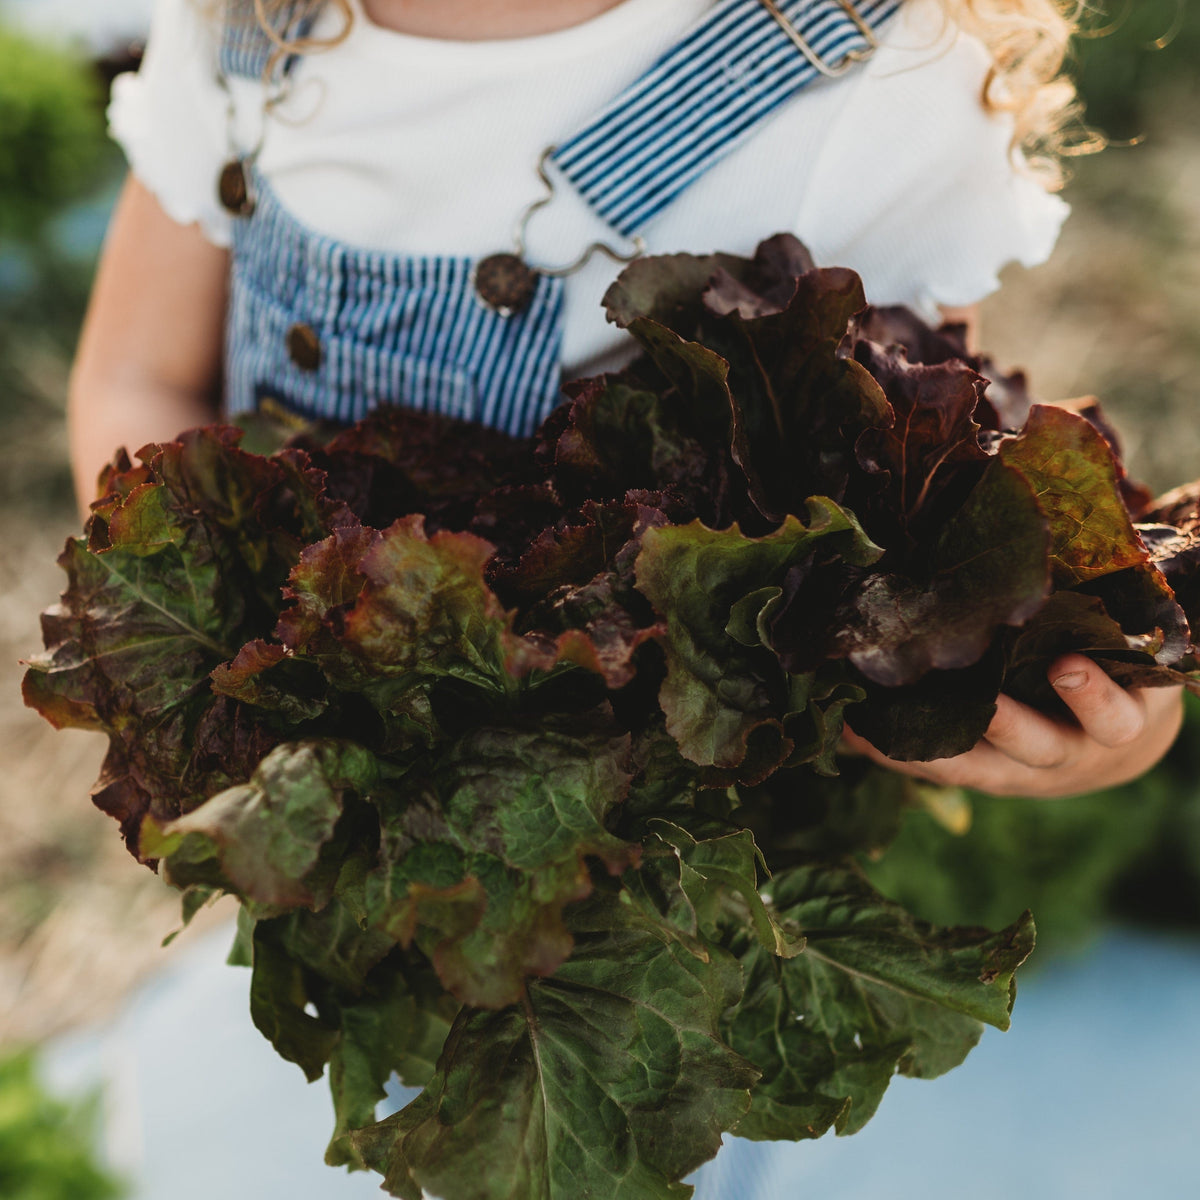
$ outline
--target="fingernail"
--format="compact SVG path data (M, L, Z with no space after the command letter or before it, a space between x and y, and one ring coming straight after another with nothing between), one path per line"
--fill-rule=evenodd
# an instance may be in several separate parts
M1052 683L1056 689L1068 691L1078 690L1086 684L1087 676L1085 672L1077 671L1063 674L1054 679Z

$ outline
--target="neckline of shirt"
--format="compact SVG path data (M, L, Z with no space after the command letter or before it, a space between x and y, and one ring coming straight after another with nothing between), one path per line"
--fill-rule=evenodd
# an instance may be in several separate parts
M622 0L619 4L579 24L540 35L474 41L433 38L406 33L380 26L364 14L361 0L350 0L353 23L347 40L364 52L385 55L393 60L417 58L425 63L440 62L483 68L494 63L502 68L517 63L525 65L599 55L621 44L636 47L651 30L673 29L681 33L710 7L714 0ZM332 4L320 16L314 35L318 37L338 34L342 21Z

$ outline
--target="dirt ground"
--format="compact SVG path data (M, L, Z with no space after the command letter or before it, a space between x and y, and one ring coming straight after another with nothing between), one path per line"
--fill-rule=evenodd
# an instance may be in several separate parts
M71 1027L105 1019L129 988L163 960L162 939L179 925L177 898L158 878L132 861L117 836L114 823L92 807L87 798L104 752L104 738L79 731L57 732L20 703L18 658L38 648L37 613L53 600L60 585L55 559L68 535L75 532L68 514L39 515L18 511L0 536L0 652L3 656L3 688L0 692L0 954L0 1044L36 1040ZM209 925L215 914L205 914L202 924Z
M37 613L54 600L62 580L54 559L77 522L62 496L64 449L61 409L66 367L60 359L34 344L18 366L48 400L35 419L21 423L0 448L7 512L0 526L0 958L0 1043L36 1039L110 1015L131 987L164 960L161 939L179 924L176 898L155 877L128 858L110 821L91 808L86 797L104 751L101 737L75 732L56 733L20 703L18 659L39 646ZM1200 422L1196 415L1200 369L1200 132L1181 123L1152 131L1147 144L1079 164L1077 183L1066 193L1076 207L1052 262L1036 271L1010 270L1000 293L984 305L984 342L1000 363L1027 366L1037 395L1050 400L1096 393L1123 432L1131 470L1159 490L1200 476ZM206 926L231 914L220 909L201 918Z

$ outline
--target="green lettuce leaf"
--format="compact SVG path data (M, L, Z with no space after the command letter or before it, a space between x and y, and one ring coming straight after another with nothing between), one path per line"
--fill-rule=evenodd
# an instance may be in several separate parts
M377 1105L386 1097L385 1085L394 1073L408 1087L424 1087L434 1076L437 1063L459 1006L444 991L432 970L413 962L392 962L390 971L378 972L379 980L351 1001L337 1000L339 1032L330 1053L329 1076L336 1117L335 1131L325 1158L329 1165L365 1166L354 1147L350 1133L375 1123Z
M1065 588L1147 562L1148 554L1132 524L1117 485L1117 473L1111 450L1101 434L1086 419L1062 408L1035 404L1021 433L998 448L1001 461L1021 472L1028 481L1050 521L1052 578L1056 587Z
M587 896L592 887L585 859L598 859L616 874L638 859L639 848L608 833L605 820L624 798L630 782L628 738L614 731L605 718L557 718L508 726L476 728L447 749L429 774L413 773L391 800L381 800L381 861L365 880L365 905L369 921L407 946L415 940L429 955L447 989L464 1003L498 1009L518 1000L528 975L550 975L570 955L572 943L565 921L566 906Z
M765 873L765 864L749 829L700 839L675 823L660 819L650 822L650 828L667 849L650 846L649 852L660 849L659 858L676 861L669 870L670 884L677 884L691 917L680 924L688 933L719 943L723 927L732 921L753 932L767 952L785 959L801 952L805 942L796 929L787 927L764 901L759 891L759 872ZM643 885L654 872L644 865L639 882ZM668 894L670 889L665 886L661 894Z
M465 1009L454 1024L432 1081L418 1101L353 1138L365 1162L382 1173L391 1195L418 1200L422 1190L466 1200L552 1200L589 1194L632 1200L689 1196L691 1189L676 1182L717 1151L722 1133L745 1112L756 1071L717 1038L719 1017L740 993L737 965L722 951L704 948L668 924L650 907L629 902L622 891L605 881L588 900L572 908L570 924L578 949L552 978L530 981L520 1003L497 1012Z
M293 450L268 459L239 450L240 430L217 427L187 432L174 442L142 449L140 467L121 457L106 475L107 494L95 505L86 540L69 541L61 562L69 581L60 605L46 615L44 635L48 653L32 662L24 684L26 700L56 724L101 729L110 736L110 751L94 800L118 820L132 852L146 859L137 842L147 816L161 824L193 808L222 788L245 781L270 749L285 738L286 722L261 721L212 691L208 674L236 656L245 644L269 635L281 606L280 590L304 545L353 520L344 506L322 493L324 476Z
M777 873L769 887L773 909L806 936L804 952L786 960L770 955L739 930L732 945L743 965L745 988L742 1000L724 1017L728 1043L764 1070L749 1111L736 1128L737 1135L757 1139L815 1137L833 1125L840 1133L854 1133L872 1117L894 1072L930 1079L958 1065L980 1038L983 1022L1007 1030L1015 992L1014 971L1033 949L1033 925L1029 914L998 934L976 929L940 929L918 921L873 890L855 867L814 864Z
M790 685L774 651L762 643L764 610L771 605L789 568L821 551L860 565L872 561L879 553L852 516L828 499L817 497L807 501L808 525L792 516L775 532L759 538L746 537L737 526L717 532L698 523L646 530L636 568L638 587L666 619L667 677L658 696L670 731L686 758L702 766L736 768L746 760L751 736L759 729L776 730L781 737L781 751L765 773L788 757L790 750L781 720L789 711ZM796 712L807 707L806 696Z
M265 913L281 912L297 907L322 908L331 898L337 873L319 872L323 847L330 843L343 813L345 792L369 794L381 776L381 766L370 752L352 743L308 742L278 746L263 760L247 783L225 790L182 817L159 829L151 821L142 832L142 843L156 857L164 859L170 881L184 887L200 884L223 887Z

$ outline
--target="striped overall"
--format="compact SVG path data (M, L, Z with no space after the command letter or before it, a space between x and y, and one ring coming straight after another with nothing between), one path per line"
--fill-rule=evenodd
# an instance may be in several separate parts
M521 437L532 432L560 400L564 280L541 274L529 303L509 315L485 305L474 288L475 263L453 254L411 257L374 252L339 242L305 228L279 202L264 178L254 176L254 212L234 224L230 302L226 341L225 404L230 417L253 410L268 398L304 415L351 423L379 404L397 404L480 422ZM562 141L549 157L554 168L614 231L627 239L642 234L672 201L808 83L868 52L870 34L894 14L902 0L860 0L856 9L840 0L720 0L688 34L582 129ZM219 57L222 75L263 79L275 48L253 19L251 5L231 0L231 13L248 12L227 20ZM290 21L285 11L277 28L282 37L303 37L312 21ZM283 59L276 70L285 75L294 61Z

